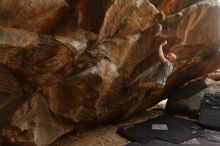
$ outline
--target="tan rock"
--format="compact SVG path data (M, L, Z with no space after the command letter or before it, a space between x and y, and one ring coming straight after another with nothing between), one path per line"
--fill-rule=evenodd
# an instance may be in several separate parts
M174 14L182 10L183 9L188 7L197 2L201 1L203 0L161 0L161 1L157 3L153 2L154 3L155 3L157 8L158 8L159 11L163 11L165 14L169 15Z
M220 38L220 32L218 31L219 27L220 20L218 16L220 15L220 6L217 2L215 3L209 2L211 3L206 4L201 2L201 4L199 3L190 7L190 8L182 12L184 13L184 14L182 19L177 29L177 37L182 39L183 40L182 44L210 44L219 42Z
M24 93L25 85L23 85L21 80L17 77L8 69L7 68L0 65L0 119L1 117L0 124L0 128L4 127L7 123L11 114L20 106L20 104L24 103L26 99L25 100Z
M202 76L206 76L210 72L216 70L220 65L219 61L220 59L219 48L219 44L218 40L220 39L218 33L213 31L217 26L213 28L212 26L206 25L206 28L202 28L204 23L213 22L214 26L218 24L219 19L216 19L218 11L220 9L218 4L212 1L211 2L205 1L194 5L186 9L179 13L169 17L166 20L163 24L163 31L161 36L171 38L176 38L180 41L178 41L172 45L167 44L171 47L170 51L176 54L178 58L174 66L175 70L168 80L166 87L162 96L167 98L177 89L182 85L192 79L198 77ZM131 82L137 83L141 79L143 79L147 76L151 76L154 70L155 69L148 68L146 72L136 78ZM146 68L152 60L149 56L146 55L145 63L144 64ZM134 89L135 91L135 86L131 86L130 90ZM140 66L135 69L140 69L144 66ZM194 21L194 16L199 21ZM208 36L206 30L209 30L209 34ZM155 54L151 54L151 56L157 55L156 52ZM185 21L189 19L191 21ZM199 15L201 17L196 17ZM159 97L155 99L160 99Z
M0 25L3 26L10 27L27 29L27 30L35 32L42 32L47 33L49 32L55 27L69 7L65 0L47 0L43 1L39 0L28 0L30 1L24 0L1 0L0 5Z
M201 76L205 76L209 73L219 68L220 64L219 60L220 60L219 44L214 44L212 45L196 45L190 46L190 45L175 47L177 48L173 48L173 52L176 53L179 58L178 59L175 64L175 70L168 80L166 89L165 94L166 97L168 97L170 93L180 86L193 79ZM194 55L192 57L191 53L192 54Z
M45 21L47 14L39 15L48 26L45 30L49 30L53 27L53 35L44 35L36 33L40 30L42 25L29 27L25 22L23 26L30 31L14 28L7 28L15 26L3 24L7 27L0 27L0 64L4 66L0 71L0 77L2 80L0 83L0 95L3 95L2 101L5 102L0 104L0 116L7 111L7 107L13 108L8 116L13 118L2 123L3 130L1 134L12 143L43 145L47 145L73 128L68 123L64 123L63 119L73 122L73 126L79 124L83 126L110 120L119 120L124 119L135 113L152 106L171 94L176 89L190 80L205 75L216 70L220 65L219 42L220 38L217 30L219 21L217 18L220 9L218 4L212 1L203 1L188 7L189 2L171 1L162 7L170 13L186 7L187 8L178 13L166 17L165 22L163 15L148 0L119 0L109 1L108 6L106 1L96 0L98 1L79 0L81 1L68 1L70 5L71 9L65 17L60 21L60 25L54 28L58 19L52 19L50 25ZM152 80L155 72L158 66L158 46L162 38L167 38L169 42L167 46L164 50L166 52L171 51L177 54L178 58L174 66L175 70L169 78L165 89L145 94L139 94L137 90L137 85L140 80ZM60 7L66 8L61 0L55 2L51 7L56 9L61 15ZM31 21L34 17L27 15L28 9L21 16L27 16L27 19ZM29 96L21 97L31 92L36 93L33 97ZM47 8L47 4L38 10L43 12ZM40 5L38 1L32 2L34 7ZM96 43L97 35L92 32L96 32L100 31L97 42ZM7 1L2 1L4 3L4 9L11 9L5 7ZM55 18L55 11L53 11L51 18ZM42 89L42 96L37 90ZM9 123L7 128L4 123ZM15 106L12 105L15 103L20 103ZM13 83L10 86L9 81ZM175 6L171 7L173 3Z
M107 39L96 47L82 54L81 57L83 57L82 61L83 71L63 83L52 86L44 90L44 94L48 99L51 109L55 114L79 123L89 121L96 122L111 119L125 118L132 114L145 108L153 105L163 99L161 95L162 91L157 91L146 96L140 95L140 97L135 89L139 80L148 77L148 79L152 79L153 74L157 68L147 69L152 66L153 66L157 63L158 45L159 42L155 42L155 38L160 35L161 27L160 25L151 26L141 33L134 34L123 32L124 28L132 28L133 24L128 22L127 26L120 26L121 34L116 36L111 39ZM175 65L175 71L170 78L167 86L165 90L165 96L169 91L173 91L175 88L196 77L204 75L218 67L215 62L219 60L219 55L218 44L208 45L196 45L196 41L192 46L188 45L180 45L181 39L175 42L176 46L171 49L179 58ZM148 58L148 62L145 67L147 71L140 76L134 75L137 69L143 70L136 67ZM185 17L187 11L186 9L180 18ZM127 20L131 17L136 18L136 15L129 15ZM177 39L177 32L173 37ZM155 22L152 17L149 21ZM62 106L68 103L68 106L64 107ZM176 31L180 29L177 26ZM202 7L202 5L198 5L198 7ZM132 91L128 93L126 90ZM113 9L111 13L114 13Z
M6 28L0 28L1 33L0 36L0 47L1 51L0 56L0 63L5 65L11 69L18 74L20 74L25 80L30 82L34 85L38 87L49 85L62 80L73 72L72 64L74 63L75 57L80 51L83 47L79 45L74 45L74 43L72 47L63 44L53 38L54 37L43 35L39 35L35 33L30 32L18 29Z
M123 94L125 93L123 89L127 84L132 73L136 65L142 61L146 57L145 54L150 54L157 51L150 48L154 39L158 34L161 30L161 26L158 25L145 31L143 34L130 36L126 38L115 38L110 41L103 42L103 44L99 45L97 51L103 51L108 53L103 55L98 59L98 54L93 55L95 56L99 61L93 66L88 68L76 75L62 83L50 87L44 90L44 94L48 99L49 105L51 110L56 114L63 117L71 120L78 123L87 122L91 121L96 122L105 120L113 118L113 119L118 118L119 115L124 115L127 111L131 104L136 108L125 115L130 115L136 110L141 109L132 104L134 100L129 98ZM138 104L143 107L153 106L148 102L144 102L144 106L142 100L140 100ZM149 101L152 97L148 98ZM129 104L124 104L126 102Z
M194 45L201 44L209 44L216 43L219 41L220 37L219 31L217 31L220 19L218 19L220 6L217 2L209 1L203 1L198 3L197 3L184 10L180 12L170 16L164 21L163 26L163 31L162 36L165 37L175 37L181 39L181 44L196 44ZM208 23L211 22L213 23Z
M99 36L99 42L101 42L105 40L106 39L111 38L117 34L123 35L125 36L131 34L137 33L146 29L150 27L155 24L154 19L158 13L158 11L149 1L141 0L135 1L137 0L115 0L114 2L109 8L106 13L103 25L102 25Z
M120 28L124 23L129 16L131 15L135 8L136 4L136 0L115 0L113 4L110 6L106 12L106 13L103 24L100 30L99 37L99 42L105 41L103 40L105 39L114 36L120 29Z
M50 144L55 140L66 133L71 131L74 127L69 123L61 119L54 116L50 111L46 100L43 96L39 94L34 94L33 97L26 102L18 109L13 114L11 118L11 122L3 129L2 129L0 134L2 139L6 142L9 143L17 144L22 145L28 145L45 146Z
M94 67L88 69L84 71L79 74L72 77L72 78L61 84L58 84L45 89L44 94L48 99L49 106L52 111L56 114L60 116L64 117L78 123L81 122L85 122L94 121L94 119L99 120L102 118L96 116L96 107L97 102L102 94L104 94L106 89L108 89L117 74L116 66L107 60L103 59Z
M171 50L179 57L176 63L175 68L176 70L170 78L168 82L167 90L171 92L173 88L185 83L190 80L197 77L206 75L211 72L217 69L219 65L219 42L220 36L217 30L218 26L219 20L217 18L220 8L218 3L211 1L203 1L198 3L197 3L186 9L178 13L167 18L163 25L163 36L180 38L181 42L179 45L174 46ZM211 26L209 22L212 22Z
M127 35L137 33L139 32L147 29L154 25L156 20L155 21L157 14L158 16L158 11L149 1L145 0L139 0L136 2L136 6L134 10L131 15L129 15L126 21L126 22L119 32L122 35Z
M76 18L75 18L77 22L77 28L80 28L89 31L94 32L98 34L99 32L99 30L102 24L104 19L105 13L108 7L108 4L111 2L108 0L92 0L94 1L88 0L82 0L78 1L75 7L74 14Z

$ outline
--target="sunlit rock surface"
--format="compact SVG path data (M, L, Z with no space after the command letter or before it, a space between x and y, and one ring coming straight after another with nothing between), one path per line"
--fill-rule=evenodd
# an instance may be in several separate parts
M99 42L101 42L105 40L114 36L120 35L124 36L126 35L138 33L148 28L154 24L154 19L156 15L157 15L159 11L148 1L142 0L115 0L114 2L109 8L106 13L103 24L100 31L99 38Z
M171 96L176 89L193 79L205 75L220 68L220 29L218 25L220 21L220 5L214 0L206 0L196 3L197 1L173 1L121 0L96 0L92 2L85 0L79 1L65 0L47 0L43 2L38 0L26 1L11 1L2 0L0 4L0 79L0 99L1 103L0 110L1 122L0 141L25 145L48 145L58 138L71 130L77 130L77 125L86 126L107 121L116 121L127 118L135 113L151 107L162 100ZM151 80L158 66L158 47L164 37L168 40L168 44L164 51L171 51L177 54L178 59L174 65L175 70L169 78L164 90L160 90L144 94L138 92L137 85L140 80ZM163 10L166 15L159 13Z

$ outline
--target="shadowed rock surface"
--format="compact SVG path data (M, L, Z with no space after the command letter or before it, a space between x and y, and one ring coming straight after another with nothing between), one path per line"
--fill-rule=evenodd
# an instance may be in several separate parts
M198 77L203 76L220 68L220 33L218 24L220 23L220 6L215 0L205 0L194 4L195 1L168 1L164 0L152 3L146 0L114 0L106 1L96 0L92 2L88 0L77 1L67 0L47 0L43 2L38 0L24 1L11 1L2 0L0 4L0 79L0 99L1 103L0 110L1 122L0 141L25 145L48 145L61 136L72 130L77 131L84 127L109 121L118 121L127 118L136 113L153 106L162 100L171 96L175 90L191 80ZM143 94L137 93L137 85L140 80L151 80L158 66L158 46L163 38L168 39L168 44L164 51L171 51L177 54L178 58L174 66L175 70L169 78L165 89ZM160 13L162 9L167 14L166 18Z
M14 72L22 77L27 81L31 83L34 87L39 88L43 86L48 86L48 84L52 84L58 81L61 81L73 71L72 64L74 63L74 59L78 52L77 51L74 46L67 46L61 43L51 36L41 35L23 30L9 28L3 29L5 28L0 28L1 32L0 37L1 37L0 41L1 51L0 59L1 63L9 68Z
M77 28L80 28L89 31L94 32L98 34L99 32L99 30L103 22L105 15L105 13L107 9L111 2L111 0L92 0L94 1L88 0L78 0L77 4L74 9L75 13L74 12L77 22Z
M52 142L57 139L56 138L61 136L66 133L70 132L73 128L73 125L58 118L53 115L50 111L47 103L46 98L39 94L35 94L16 111L11 118L11 123L7 123L11 126L4 128L1 132L2 139L3 138L8 140L4 141L8 143L13 143L23 145L47 145Z
M211 93L213 94L220 91L220 85L218 81L217 82L208 78L204 78L206 79L201 79L193 80L185 85L181 87L177 90L169 97L168 102L166 108L167 112L172 113L179 113L186 114L194 116L198 116L199 113L201 100L203 99L203 95L207 93Z
M0 3L0 24L1 26L18 28L28 29L27 30L35 32L50 32L60 21L64 14L68 9L68 5L65 0L44 0L46 1L38 0L1 0Z
M183 1L177 0L160 0L156 3L155 4L158 9L159 10L164 12L164 13L169 15L174 14L182 10L183 9L188 7L197 2L201 1L203 0L181 0Z

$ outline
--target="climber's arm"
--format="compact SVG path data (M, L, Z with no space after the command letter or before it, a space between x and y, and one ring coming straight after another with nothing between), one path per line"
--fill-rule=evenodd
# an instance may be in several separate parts
M165 62L166 60L165 56L164 55L163 48L167 43L167 41L164 41L159 47L159 51L158 49L159 53L159 58L160 62Z

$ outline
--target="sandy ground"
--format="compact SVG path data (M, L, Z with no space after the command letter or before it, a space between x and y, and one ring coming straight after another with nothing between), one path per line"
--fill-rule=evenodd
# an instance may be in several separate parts
M54 142L51 146L122 146L128 143L129 143L129 141L123 138L116 133L117 129L122 126L125 126L137 123L142 122L151 118L153 118L163 114L164 109L165 101L159 104L151 109L145 111L139 114L132 117L128 120L121 122L117 124L104 126L98 126L100 127L77 135L74 135L68 134Z

